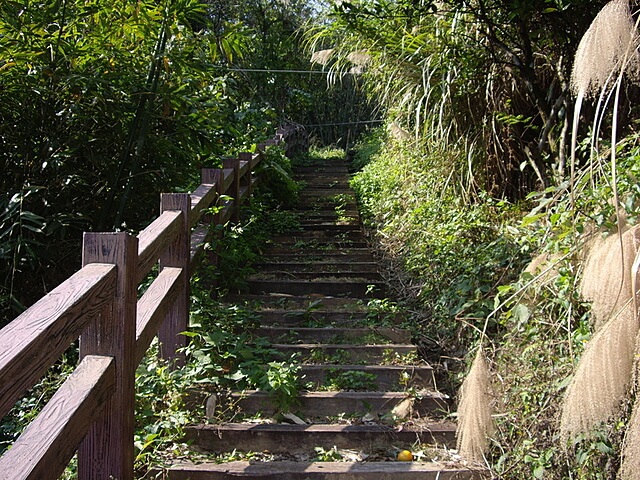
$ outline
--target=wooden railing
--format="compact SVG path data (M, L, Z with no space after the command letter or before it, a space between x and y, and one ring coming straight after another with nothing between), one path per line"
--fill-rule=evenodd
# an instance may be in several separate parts
M305 143L304 133L298 126L279 129L274 138L258 146L257 153L241 153L238 158L224 160L222 169L203 169L201 185L191 194L161 194L161 215L136 237L126 233L84 233L82 268L0 331L0 417L4 417L27 390L36 384L46 372L76 340L80 340L79 364L14 444L0 459L0 480L37 479L54 479L60 476L76 452L78 456L78 478L133 480L134 448L134 391L135 371L155 336L159 336L161 356L183 362L178 349L186 343L183 333L188 327L189 279L201 260L204 246L213 230L210 226L224 224L237 218L240 205L249 198L257 180L252 174L267 146L285 143L285 151L290 152ZM159 262L158 274L142 296L138 299L138 286ZM216 205L216 214L204 213Z

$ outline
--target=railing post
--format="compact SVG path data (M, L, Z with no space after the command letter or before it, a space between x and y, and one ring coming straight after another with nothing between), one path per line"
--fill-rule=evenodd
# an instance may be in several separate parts
M251 199L251 195L253 194L253 179L252 175L253 171L253 164L252 166L253 158L253 154L248 152L242 152L238 154L239 160L248 162L249 167L243 184L247 186L247 203L250 203Z
M233 203L234 207L232 214L231 220L236 224L239 220L240 196L239 160L236 158L224 158L223 161L223 167L226 169L233 169L233 182L228 193L233 199Z
M176 351L186 345L186 337L180 334L188 329L189 301L189 281L185 273L184 281L176 298L160 329L158 336L160 343L160 354L162 358L169 360L175 360L177 365L184 365L184 354ZM182 268L184 272L188 272L190 257L190 233L188 223L188 219L191 203L190 195L185 193L162 193L161 198L161 213L167 211L182 211L182 225L180 233L173 243L165 250L160 259L160 270L166 267L173 267Z
M201 170L201 182L204 184L212 184L218 195L213 205L215 207L221 207L220 202L222 175L222 170L220 169L209 168ZM216 213L212 215L208 213L203 220L208 224L212 237L217 241L222 236L218 233L213 231L220 223L220 213ZM217 267L219 263L218 248L217 246L214 248L209 250L206 254L208 264Z
M93 354L111 356L115 359L116 371L116 386L101 418L96 419L78 450L78 479L104 479L133 480L134 447L135 371L135 344L137 288L136 270L137 266L138 239L126 233L85 233L83 243L83 265L94 263L108 263L117 265L117 287L116 296L99 317L91 322L80 338L80 358Z

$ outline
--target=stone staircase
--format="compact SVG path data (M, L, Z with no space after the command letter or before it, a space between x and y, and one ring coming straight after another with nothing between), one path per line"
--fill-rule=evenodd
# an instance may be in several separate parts
M250 279L250 294L235 298L254 306L260 318L259 334L270 340L280 355L274 359L287 360L293 353L298 361L301 390L288 414L283 417L269 395L262 391L234 392L225 400L246 416L257 415L269 419L278 417L281 421L204 424L188 429L188 440L206 452L267 452L279 456L276 461L235 461L219 464L175 464L168 473L171 480L198 480L243 478L296 480L301 479L399 480L410 479L485 479L485 472L457 464L448 450L455 447L455 425L444 419L449 408L449 398L436 390L433 369L420 359L409 330L398 327L399 319L394 315L382 315L368 307L368 303L385 297L385 287L362 231L353 193L349 188L347 164L335 162L297 168L297 178L305 183L297 209L302 230L274 238L259 267L259 273ZM397 461L397 455L402 449L414 452L414 461Z

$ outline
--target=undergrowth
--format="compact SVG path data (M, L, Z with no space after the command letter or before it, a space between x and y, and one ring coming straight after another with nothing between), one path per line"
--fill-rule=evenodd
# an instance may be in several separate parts
M586 241L593 236L616 234L616 214L611 202L610 167L605 164L599 169L585 169L576 182L575 208L572 208L567 181L546 189L515 205L492 197L480 191L464 192L441 172L448 159L419 145L388 141L379 149L379 131L369 143L366 139L355 161L364 168L352 180L369 227L377 239L391 279L412 316L423 355L447 368L450 392L455 393L475 352L482 329L486 328L485 346L492 373L496 430L486 461L495 479L615 479L619 468L620 450L634 397L633 393L605 424L565 445L559 439L559 417L562 399L577 364L595 328L589 305L579 294ZM633 133L619 145L618 185L625 220L630 226L637 223L640 201L638 178L640 166L639 136ZM589 148L585 140L583 153Z
M521 237L510 221L520 214L520 206L493 199L480 192L471 203L464 203L454 187L436 173L442 169L433 166L442 161L439 151L431 154L413 146L388 141L353 178L352 185L357 193L365 220L375 231L385 258L395 277L391 283L398 288L398 295L406 301L419 305L420 334L443 350L451 352L455 345L467 346L475 340L485 318L491 311L498 286L513 279L528 258L532 243ZM372 146L366 141L362 151L372 154ZM356 154L355 164L365 163L360 154ZM379 131L373 138L373 145L379 145Z

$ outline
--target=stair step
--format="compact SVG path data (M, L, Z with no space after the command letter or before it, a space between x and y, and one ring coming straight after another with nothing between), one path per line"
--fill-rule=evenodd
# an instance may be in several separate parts
M337 218L336 205L334 204L329 204L328 202L310 199L308 199L304 202L300 202L296 206L295 212L301 215L314 214L325 215L334 214ZM355 201L351 201L341 206L340 215L353 216L360 215Z
M303 272L351 272L374 273L378 273L378 266L375 262L367 261L356 261L347 263L336 261L279 261L273 261L271 262L263 262L254 264L255 267L262 270L283 271L283 270L302 273Z
M311 217L299 220L299 223L303 229L312 228L330 228L333 226L348 226L361 228L361 224L359 218L356 216L352 216L346 215L338 217L337 215L333 214L333 216Z
M320 236L314 236L302 234L280 236L272 238L269 244L278 247L285 246L292 250L302 250L306 251L323 250L350 249L360 248L367 249L368 245L363 236L341 238L333 236L324 237Z
M361 299L353 298L345 298L315 294L297 295L284 294L280 293L272 293L268 294L230 294L225 297L225 301L231 303L245 303L259 307L257 312L262 315L274 312L279 315L285 313L290 310L283 310L283 308L298 309L306 309L311 305L322 308L325 313L334 312L343 312L348 313L360 311L361 312L366 312L366 307Z
M390 413L394 407L408 398L407 394L403 392L319 391L300 393L290 410L305 419L316 419L324 417L333 417L343 414L361 417L369 413L382 416ZM227 399L234 405L234 410L240 409L244 414L251 415L263 413L269 416L278 413L278 407L273 403L272 398L268 393L257 391L245 391L231 394ZM425 392L413 399L412 410L414 415L424 417L448 411L449 399L446 395L434 392Z
M317 165L297 166L295 167L294 172L296 175L305 174L317 174L320 172L322 172L321 178L326 178L326 174L329 173L336 172L341 174L340 178L344 178L344 176L349 174L349 166L346 162L342 161L338 161L330 163L318 163Z
M331 222L339 221L339 217L334 206L334 208L328 208L324 210L310 210L306 209L302 211L297 212L300 222L324 220ZM343 211L339 212L346 217L354 219L359 219L359 212L356 208L352 208L350 212Z
M386 343L399 343L406 344L411 342L411 332L407 330L396 328L342 328L338 327L320 328L298 327L295 328L278 326L262 326L257 330L257 334L272 341L280 343L346 343L350 341L367 339L372 342L377 339Z
M281 293L295 295L316 294L316 295L365 298L384 298L385 287L382 283L365 279L343 279L335 282L327 281L291 280L255 280L248 282L251 295L252 294Z
M362 234L362 227L358 224L353 224L345 223L347 224L333 223L323 223L319 224L311 224L304 227L304 231L307 232L313 231L314 232L323 232L346 233L351 233L356 232Z
M344 311L304 310L264 310L259 312L260 322L263 326L310 327L351 326L366 323L366 314L363 312L356 312L348 310Z
M266 462L235 461L221 464L205 463L201 464L185 463L172 466L168 472L168 480L228 480L236 478L268 480L478 480L490 478L489 474L484 470L433 462L302 462L288 461Z
M315 390L333 384L343 385L353 383L353 378L362 380L362 374L366 374L365 379L371 379L371 385L377 391L403 391L410 387L421 389L435 389L435 382L433 368L429 365L317 365L306 364L301 366L299 373L303 383L307 385L311 384L311 388ZM353 375L349 372L363 372Z
M263 254L262 258L267 261L281 262L282 261L306 262L310 263L315 262L342 262L346 263L353 262L370 262L373 258L371 251L365 248L355 249L350 248L338 250L307 249L303 251L302 249L293 249L290 247L272 247Z
M342 241L364 241L364 236L359 226L346 225L347 228L318 229L309 227L301 231L290 232L284 235L273 237L269 240L270 243L277 244L286 240L288 243L319 241L337 240ZM342 225L336 225L336 227L346 227Z
M313 363L328 363L333 364L356 363L365 361L378 364L388 358L393 359L396 354L402 356L410 354L417 354L417 349L415 345L401 344L364 345L324 344L318 343L313 344L272 344L273 348L279 351L282 355L287 357L296 353L302 361L313 361Z
M293 454L313 451L316 446L329 449L333 447L354 449L368 452L387 449L392 445L401 449L408 448L416 442L455 448L455 425L449 422L425 422L423 426L405 424L401 429L383 425L347 425L325 424L298 425L286 424L203 424L186 428L186 441L195 445L202 449L215 452L236 451L249 451Z
M271 281L286 280L306 280L310 283L321 281L331 281L340 282L344 279L361 281L370 284L380 283L383 280L379 272L363 271L299 271L291 269L280 268L276 269L262 270L248 278L248 282L271 280Z
M305 189L301 191L298 197L303 197L306 195L310 196L317 195L325 195L334 197L337 195L342 195L352 197L355 195L352 188L344 182L340 183L337 179L332 182L321 185L308 185Z

